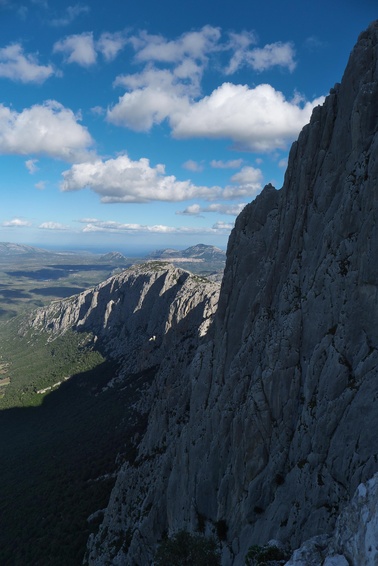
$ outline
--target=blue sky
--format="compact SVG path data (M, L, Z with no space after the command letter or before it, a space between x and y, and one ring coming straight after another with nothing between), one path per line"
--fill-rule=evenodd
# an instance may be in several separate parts
M183 1L115 0L69 3L57 0L0 1L0 240L43 246L98 248L132 253L164 247L183 248L200 242L225 247L237 213L271 181L277 189L282 186L288 151L303 125L308 122L312 108L321 102L335 82L339 82L357 37L377 15L376 0L293 1L253 0Z

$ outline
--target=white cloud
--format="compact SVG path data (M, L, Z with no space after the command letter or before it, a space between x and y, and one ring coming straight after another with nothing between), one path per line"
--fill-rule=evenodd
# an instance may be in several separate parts
M204 168L202 164L197 162L193 160L188 160L181 166L186 169L193 172L199 172L203 171Z
M260 169L257 169L251 166L244 166L240 171L232 176L231 180L233 183L237 183L243 185L243 186L247 185L251 185L256 186L256 184L260 186L262 178L262 174Z
M228 199L255 195L259 185L259 170L254 170L254 179L251 171L248 180L243 179L243 185L230 185L223 188L217 186L211 187L197 186L188 181L178 181L174 175L166 175L164 165L159 164L155 167L151 167L148 159L142 158L137 161L131 161L127 155L121 155L116 158L103 161L99 160L89 163L78 163L62 173L63 179L61 186L61 191L74 191L89 188L99 195L103 203L121 202L126 203L137 203L158 201L173 202L195 199L202 199L210 201Z
M201 81L205 69L214 55L219 59L215 64L220 65L219 58L230 52L231 57L225 72L230 74L247 65L259 72L278 66L293 71L296 65L294 48L291 42L277 42L268 44L261 48L256 46L257 38L253 32L230 33L228 42L222 42L220 28L205 25L200 31L186 33L170 41L160 35L151 35L144 31L127 39L136 52L135 61L146 65L141 72L117 77L114 84L127 90L107 112L107 120L117 125L140 131L147 131L166 120L170 126L173 136L177 138L197 137L233 140L239 149L262 152L282 148L295 139L302 127L308 122L313 107L324 99L307 102L296 93L291 100L286 99L283 94L268 84L261 84L254 88L238 84L224 83L209 95L201 98Z
M149 65L141 72L127 75L119 75L114 82L114 86L122 86L131 91L147 88L156 91L161 91L183 97L195 97L200 95L200 81L202 74L202 69L194 62L185 62L172 70L168 69L158 69L153 66Z
M25 160L25 165L28 170L30 174L32 174L36 173L39 169L36 164L38 163L38 159L30 159L26 161Z
M49 221L48 222L44 222L38 226L39 229L50 230L61 231L68 230L70 227L66 225L57 222Z
M131 91L124 94L112 108L108 109L107 120L119 126L125 126L137 131L148 131L155 125L161 123L172 115L185 113L189 106L189 96L195 96L199 94L199 84L198 75L193 76L186 82L182 83L174 73L166 69L162 70L149 67L142 72L132 75L118 76L114 84L124 86Z
M182 234L186 235L215 234L219 234L228 233L233 227L233 225L220 222L215 224L211 227L193 227L181 226L181 227L161 225L145 225L133 223L121 223L113 221L104 221L93 219L89 222L85 219L78 221L86 224L82 231L85 232L99 232L122 233L134 234L141 233L163 234L178 235Z
M44 190L46 186L46 181L40 181L38 182L34 185L36 189L40 190Z
M86 128L80 125L77 118L71 110L66 108L58 102L49 100L41 105L35 105L19 113L5 106L0 103L0 153L7 154L35 155L42 154L72 162L90 157L88 147L92 145L93 141Z
M220 29L206 24L200 31L194 31L185 33L175 40L166 40L162 35L151 35L144 31L140 32L139 36L131 37L130 41L137 52L136 57L137 61L155 61L169 63L179 62L186 58L203 60L209 52L214 49L220 38L221 34Z
M68 63L76 63L81 66L88 67L96 63L97 55L95 48L93 36L93 32L83 32L85 33L68 36L54 44L53 50L55 53L60 52L65 56L65 61Z
M297 92L292 100L287 100L283 94L268 84L261 84L254 88L230 83L224 83L210 94L197 102L193 102L183 84L179 83L170 71L150 69L143 73L118 78L118 83L134 89L120 97L118 103L107 111L107 120L117 125L127 127L137 131L148 131L155 125L160 124L167 119L171 127L173 136L177 138L195 138L232 139L238 148L251 151L266 152L279 148L284 148L295 139L302 127L309 121L313 107L323 102L324 96L307 103Z
M286 67L291 72L295 69L296 63L294 59L295 53L292 43L275 42L277 43L268 44L261 48L256 48L250 51L247 56L247 62L255 71L264 71L276 66Z
M225 74L233 74L244 66L250 66L254 70L259 72L267 70L273 67L278 66L286 68L291 72L296 68L294 45L290 42L278 42L267 44L263 48L256 47L250 48L250 46L257 43L257 37L254 32L249 32L245 31L239 34L235 33L229 33L230 40L226 48L232 51L232 55L229 63L225 70Z
M203 208L198 204L192 204L187 207L182 211L178 211L175 213L179 215L196 216L200 216L203 211Z
M102 33L99 39L95 41L92 32L85 32L68 36L56 42L53 48L54 53L62 53L65 57L65 63L76 63L81 66L86 67L93 65L97 62L97 52L101 53L104 58L107 62L114 60L118 53L123 49L127 42L126 34L123 32L113 32L115 33L106 32Z
M313 107L323 102L324 96L302 105L298 102L286 100L283 94L268 84L262 84L252 89L242 85L235 85L231 83L224 83L210 95L191 105L184 113L176 112L169 116L174 137L179 138L201 137L217 139L232 139L237 147L253 151L264 152L286 147L287 143L295 138L301 129L309 120Z
M54 74L54 68L50 65L46 65L44 66L39 64L36 56L32 54L25 54L20 43L14 43L0 49L0 77L6 78L24 83L42 83L52 75Z
M111 33L107 32L101 33L100 39L96 42L96 46L97 50L101 52L106 61L110 61L114 60L118 53L122 50L125 45L127 41L125 34L120 32Z
M236 159L234 160L223 161L221 160L213 160L210 162L210 166L214 168L226 169L229 168L238 168L242 165L243 161L243 159Z
M231 223L227 223L222 221L218 221L213 225L213 229L220 232L229 232L234 228L234 224Z
M90 12L90 7L85 5L77 4L73 6L68 6L63 17L50 20L50 24L53 26L64 26L68 25L74 21L79 15Z
M4 221L2 224L3 227L26 227L31 226L31 222L19 218L15 218L9 221Z
M245 64L250 45L257 43L257 38L253 31L244 31L240 33L229 33L230 40L227 46L227 49L232 51L233 53L229 63L225 70L225 74L232 74Z
M197 204L190 205L182 211L178 211L175 213L179 215L192 216L200 216L204 213L215 213L236 216L242 211L246 204L247 203L231 204L226 204L214 203L204 207Z
M95 106L90 109L91 113L98 116L102 116L106 114L106 110L103 107L99 106Z
M286 158L284 158L280 160L279 159L278 166L281 168L286 168L288 163L288 159Z
M126 87L127 91L107 113L107 118L110 122L139 131L147 131L154 125L159 124L176 113L185 113L191 98L201 96L201 79L208 60L207 54L215 49L220 36L220 30L211 26L204 26L200 31L185 33L176 40L168 41L164 37L140 32L139 36L134 36L128 39L136 51L136 61L147 64L142 72L117 77L113 85ZM168 64L169 68L162 69L153 67L154 62Z
M248 196L253 197L257 196L260 192L262 188L262 184L263 176L261 170L250 166L244 166L238 173L234 174L231 178L231 182L235 184L238 188L239 194L241 196Z
M114 124L128 127L136 131L148 131L155 125L161 123L173 113L185 114L185 109L188 109L188 104L185 98L177 94L174 88L171 90L162 90L151 87L142 88L126 94L119 98L119 102L112 109L108 110L107 119Z

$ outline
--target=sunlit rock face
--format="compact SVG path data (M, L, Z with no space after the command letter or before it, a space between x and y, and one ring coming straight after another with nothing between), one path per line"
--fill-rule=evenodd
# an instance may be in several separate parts
M87 557L90 564L150 564L157 543L166 532L171 533L183 528L222 535L223 564L242 564L249 545L262 544L273 538L290 543L294 548L310 537L333 533L337 516L360 483L368 480L378 469L378 369L378 22L360 36L341 82L332 89L323 106L315 108L311 120L292 147L283 188L277 191L270 185L239 216L229 241L226 267L213 328L189 356L178 349L164 359L155 382L155 394L146 435L140 442L136 464L122 466L98 535L90 538Z
M94 288L61 301L55 301L47 308L42 308L32 314L31 327L49 332L52 338L70 329L92 333L96 342L107 355L121 363L127 373L139 372L161 363L167 352L174 351L177 344L196 345L198 339L206 333L216 308L220 286L163 262L151 262L139 266L135 266L105 281Z

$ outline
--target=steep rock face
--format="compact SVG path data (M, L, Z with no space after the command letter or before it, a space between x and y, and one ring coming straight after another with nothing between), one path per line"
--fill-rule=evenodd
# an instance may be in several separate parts
M377 546L378 534L378 474L375 474L370 480L359 485L350 502L345 506L336 522L336 527L333 536L322 535L316 536L304 543L300 548L295 551L285 566L317 566L321 564L325 566L343 566L354 565L375 566L378 561L378 550Z
M51 339L69 329L80 331L92 332L99 346L108 355L120 362L128 373L138 372L161 363L165 354L182 342L186 341L193 346L207 331L217 304L219 289L218 285L162 262L153 262L131 268L80 294L61 301L53 301L49 307L42 308L33 313L26 327L30 325L36 330L43 330L50 333Z
M137 465L122 468L98 535L89 541L88 560L90 564L149 564L156 544L163 534L183 528L216 532L227 539L223 544L223 564L243 564L247 546L277 538L297 545L312 536L333 531L337 514L361 481L365 481L378 470L378 412L374 409L378 396L377 368L378 359L378 21L362 34L352 53L341 84L332 89L323 106L314 110L311 120L292 147L283 188L279 192L269 185L239 216L229 242L226 268L213 332L191 360L165 364L156 381L156 398L151 411L148 430L140 445Z

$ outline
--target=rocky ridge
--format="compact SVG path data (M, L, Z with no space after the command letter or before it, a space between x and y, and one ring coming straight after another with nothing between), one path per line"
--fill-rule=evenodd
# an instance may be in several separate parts
M378 21L359 37L340 85L335 85L322 107L315 108L310 122L293 145L283 188L278 192L270 185L240 214L229 242L226 267L216 317L211 331L190 357L175 355L174 364L167 355L157 375L147 431L140 444L135 466L125 465L120 472L98 534L88 541L88 564L149 564L162 535L183 529L221 535L223 564L243 564L248 546L278 538L295 548L311 537L333 533L338 515L361 482L367 482L378 470L378 414L373 407L378 398L377 378L378 356L378 190ZM350 564L360 564L361 555L336 536L338 547L327 546L328 564L347 557Z
M183 348L194 348L200 338L206 334L217 305L219 289L218 285L162 262L153 262L132 267L108 279L94 288L60 301L53 301L48 307L44 307L32 313L20 330L21 334L31 328L38 332L47 332L51 340L68 330L91 332L97 345L108 357L118 361L127 373L136 373L160 364L168 351L173 351L179 342Z

